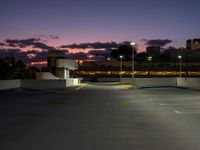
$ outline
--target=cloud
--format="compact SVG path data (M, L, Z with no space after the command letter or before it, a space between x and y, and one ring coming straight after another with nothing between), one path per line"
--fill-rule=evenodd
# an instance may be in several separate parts
M34 48L36 48L45 49L50 51L54 50L58 50L56 48L52 47L40 42L37 42L33 44Z
M172 42L171 40L167 39L161 40L163 39L159 39L151 40L143 39L140 41L144 41L146 45L153 46L159 46L163 47Z
M55 40L56 40L60 39L58 35L54 34L47 35L43 34L36 34L33 36L37 38L41 38L44 39L42 38L49 39L49 38Z
M0 43L0 46L7 46L3 43Z
M59 39L58 35L50 35L50 38L54 40L58 40Z
M18 60L22 60L27 63L31 61L26 53L20 51L22 50L18 49L0 49L0 58L3 58L13 56Z
M33 46L34 48L38 48L47 50L51 51L52 50L57 50L56 48L46 45L48 44L42 43L40 38L29 38L31 39L16 40L9 39L5 40L5 41L7 45L7 46L14 47L24 48L29 46Z
M47 57L48 51L43 51L39 52L36 52L35 57L31 58L31 62L37 62L46 61L47 59Z
M112 50L113 49L106 49L104 50L91 50L87 53L94 56L99 56L110 57Z
M103 56L108 54L103 50L90 50L88 53L88 54L96 56Z
M8 39L5 41L8 45L9 46L13 47L17 47L24 48L24 47L32 45L35 41L36 42L40 41L40 39L31 38L29 39L18 40Z
M65 49L61 49L61 51L65 53L65 54L70 52L68 51L70 50Z
M48 51L38 51L34 50L26 51L22 51L19 49L0 49L0 58L11 57L9 56L14 56L16 60L21 60L25 62L26 63L36 62L45 61L47 60L47 57ZM34 57L30 57L31 54Z
M67 58L79 60L87 60L88 58L88 57L87 53L81 52L77 52L79 53L70 53L66 55L67 57Z
M72 48L81 49L85 49L89 48L100 49L105 48L103 49L112 48L118 48L119 46L120 45L115 42L108 42L104 43L98 42L94 42L96 43L88 43L74 44L76 43L69 45L62 45L61 48L70 48L74 49Z
M42 42L41 38L31 38L27 39L18 40L12 39L6 39L4 43L0 43L0 46L4 47L0 49L0 58L13 56L18 60L22 60L26 63L36 62L45 61L47 60L47 55L49 51L53 50L57 50L56 48L49 46L46 44ZM104 60L109 57L111 57L110 55L113 49L116 49L121 45L114 42L109 42L105 43L95 42L96 43L91 43L75 44L66 46L62 46L61 51L63 51L64 52L66 57L70 59L89 60ZM95 48L87 53L85 52L69 53L69 52L67 48ZM21 49L31 46L34 48L39 48L43 50L43 51L32 50L26 51L24 51ZM8 46L13 48L5 48L4 46Z

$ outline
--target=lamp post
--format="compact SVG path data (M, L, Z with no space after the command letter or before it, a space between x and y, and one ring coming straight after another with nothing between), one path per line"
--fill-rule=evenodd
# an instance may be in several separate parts
M180 77L179 75L180 79L182 76L181 77L182 71L182 56L180 55L178 56L179 60L179 73Z
M148 56L147 59L147 60L149 63L148 71L148 75L150 75L151 65L152 60L152 56Z
M120 57L120 82L122 82L122 60L123 56L122 55L118 56Z
M131 43L132 49L132 87L135 87L135 78L134 74L135 70L134 65L134 56L135 58L134 53L134 49L135 43L133 42Z

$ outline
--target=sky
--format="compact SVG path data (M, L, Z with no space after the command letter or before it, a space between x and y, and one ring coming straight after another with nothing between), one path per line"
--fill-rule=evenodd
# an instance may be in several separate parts
M18 40L34 38L39 38L43 40L43 42L50 46L57 47L63 45L68 45L73 43L102 42L109 42L113 41L119 43L123 41L135 41L139 46L141 51L145 49L144 39L148 40L157 39L168 39L173 41L165 46L184 47L187 39L200 38L200 21L199 17L200 11L199 7L200 5L200 0L0 0L0 42L3 43L7 39ZM70 49L70 53L74 51Z

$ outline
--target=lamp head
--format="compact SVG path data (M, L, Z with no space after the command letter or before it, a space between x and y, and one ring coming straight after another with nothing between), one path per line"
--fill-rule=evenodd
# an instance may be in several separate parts
M129 43L133 46L135 46L137 44L134 42Z

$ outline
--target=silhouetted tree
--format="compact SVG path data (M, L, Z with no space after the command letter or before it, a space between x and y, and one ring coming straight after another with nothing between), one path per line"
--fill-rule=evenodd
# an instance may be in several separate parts
M34 70L31 68L26 67L26 64L21 60L19 60L16 62L14 57L12 56L4 58L2 58L0 60L0 79L30 79L35 77L35 70Z
M139 53L136 55L136 57L137 55L136 60L141 61L146 61L148 56L146 52L143 52Z

